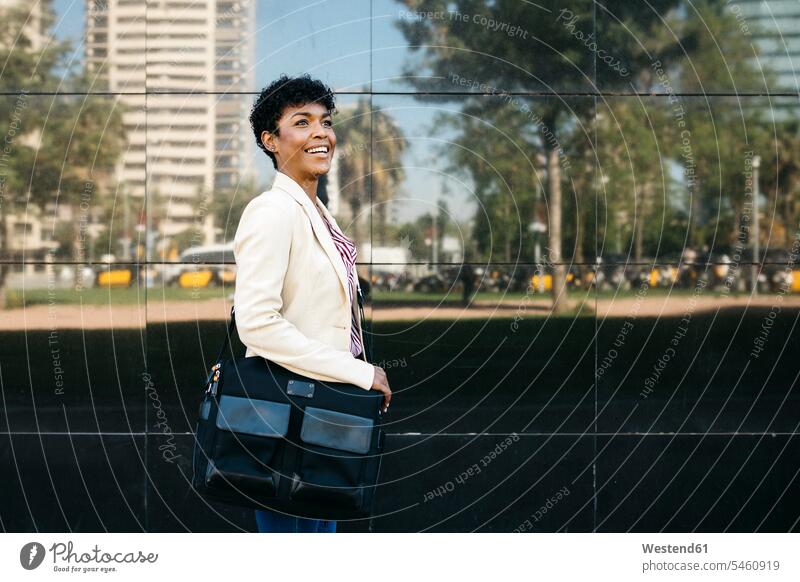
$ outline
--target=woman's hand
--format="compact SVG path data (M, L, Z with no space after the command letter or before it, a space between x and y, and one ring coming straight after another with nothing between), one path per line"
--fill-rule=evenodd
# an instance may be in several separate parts
M388 381L386 373L383 369L377 366L374 366L374 373L373 384L371 389L379 391L384 394L384 407L383 412L385 413L388 409L392 394Z

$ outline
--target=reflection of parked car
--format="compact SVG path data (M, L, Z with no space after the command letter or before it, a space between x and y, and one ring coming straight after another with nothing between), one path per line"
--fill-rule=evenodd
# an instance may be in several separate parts
M123 288L135 286L137 283L142 286L153 287L159 280L160 273L154 268L139 264L129 265L120 265L106 264L97 266L91 276L87 273L83 273L84 280L83 284L88 285L87 281L93 281L94 285L98 287L102 287Z
M621 255L610 255L605 257L597 257L593 277L589 278L589 284L595 287L599 290L618 291L630 289L630 281L626 278L625 263L625 257Z
M765 254L761 275L759 278L759 290L763 292L777 292L783 289L786 292L795 292L800 291L800 269L794 263L790 254L787 250L779 249L770 249Z
M148 288L152 288L159 284L161 273L155 266L148 266L146 267L142 266L139 271L139 278L140 284Z
M91 287L95 284L96 274L95 270L91 266L85 265L78 267L73 267L69 265L63 265L58 273L58 277L61 285L66 287L75 286L81 288Z
M414 282L413 287L414 291L422 293L443 292L447 290L447 284L444 276L438 272L433 273L423 277Z
M413 291L414 282L412 278L409 274L404 272L399 274L395 273L373 272L371 276L373 286L377 289L383 291Z
M162 273L163 279L166 285L174 285L184 288L201 288L225 285L232 285L235 281L236 269L233 251L233 242L220 245L213 245L193 247L186 250L181 254L177 263L164 266Z
M414 281L411 284L413 291L424 293L439 293L452 291L460 287L460 266L438 266L433 272ZM409 283L403 281L407 288Z

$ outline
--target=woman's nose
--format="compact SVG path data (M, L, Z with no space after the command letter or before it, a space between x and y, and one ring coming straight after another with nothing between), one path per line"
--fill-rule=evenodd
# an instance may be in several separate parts
M322 123L317 123L312 126L313 128L314 135L317 136L325 137L326 136L326 132L324 127L323 127Z

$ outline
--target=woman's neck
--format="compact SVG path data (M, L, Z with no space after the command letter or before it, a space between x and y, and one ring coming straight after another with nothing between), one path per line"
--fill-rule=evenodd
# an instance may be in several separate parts
M316 207L316 196L318 184L318 177L314 176L299 177L285 169L279 169L279 171L285 174L294 180L304 191L309 197L313 205Z

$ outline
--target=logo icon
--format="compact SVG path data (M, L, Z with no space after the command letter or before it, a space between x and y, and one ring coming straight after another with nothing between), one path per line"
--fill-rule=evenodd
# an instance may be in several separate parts
M42 544L35 542L29 542L23 546L20 552L20 562L23 568L27 570L32 570L38 567L43 561L45 557L45 549Z

